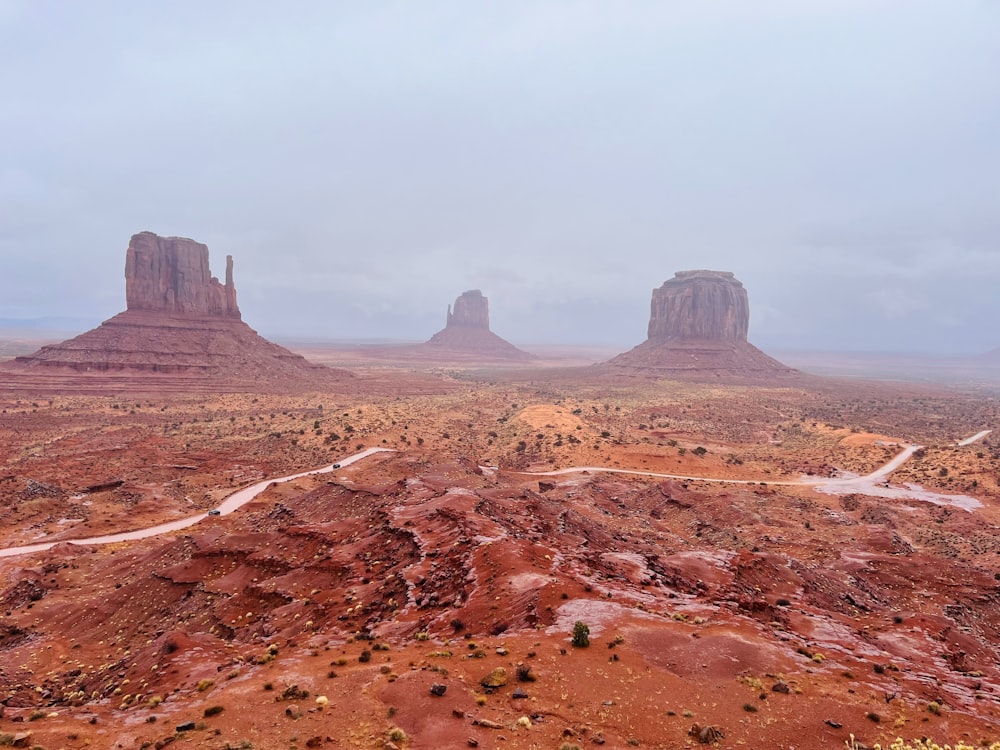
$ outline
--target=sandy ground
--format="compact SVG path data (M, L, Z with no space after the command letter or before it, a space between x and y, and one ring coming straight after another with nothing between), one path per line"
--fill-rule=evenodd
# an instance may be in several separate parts
M720 747L839 748L851 732L868 744L901 736L976 743L1000 738L998 444L994 434L963 448L955 442L997 422L996 402L957 393L838 386L823 390L651 382L486 382L462 375L440 393L353 393L105 396L0 394L0 545L7 546L134 529L205 512L242 487L316 467L372 447L393 448L332 472L273 485L234 512L155 539L102 546L68 546L0 560L0 738L29 732L28 747L412 747L557 748L562 745L675 748L715 741ZM903 496L826 495L807 487L776 486L777 480L869 473L911 442L926 447L889 479ZM521 472L596 465L719 478L753 478L755 486L590 473L541 478ZM905 495L905 482L938 494L968 494L982 504L972 511ZM573 647L570 636L578 620L590 628L590 646Z

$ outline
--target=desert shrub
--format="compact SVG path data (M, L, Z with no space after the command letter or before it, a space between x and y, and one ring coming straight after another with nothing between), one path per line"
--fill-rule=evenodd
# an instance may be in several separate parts
M389 731L389 738L394 742L404 742L407 740L407 736L404 730L398 727L395 727Z
M590 636L590 627L581 621L577 621L574 625L572 635L572 645L579 648L588 647L590 643L589 634Z
M286 686L281 695L277 700L299 700L307 698L309 695L309 691L307 690L300 689L297 684L286 685Z
M537 680L536 676L528 665L521 663L516 666L516 677L521 682L533 682Z
M224 711L224 707L220 705L216 705L208 707L204 711L204 717L209 718L220 714Z

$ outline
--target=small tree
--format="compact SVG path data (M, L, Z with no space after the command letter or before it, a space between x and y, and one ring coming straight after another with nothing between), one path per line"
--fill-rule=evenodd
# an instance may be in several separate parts
M581 621L578 621L574 624L572 636L572 645L579 648L588 647L590 643L589 634L590 636L590 629L586 624Z

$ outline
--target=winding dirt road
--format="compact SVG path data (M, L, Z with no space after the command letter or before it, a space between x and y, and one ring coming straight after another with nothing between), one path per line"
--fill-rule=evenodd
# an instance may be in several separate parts
M857 493L892 499L915 499L941 505L951 505L971 512L983 505L978 499L964 495L952 495L930 491L916 485L908 484L903 487L889 487L885 479L914 455L922 446L913 444L906 447L883 466L866 475L860 476L848 475L831 478L803 478L795 480L754 480L691 476L604 467L574 467L544 472L515 472L520 474L532 476L558 476L586 472L616 473L670 479L744 485L807 486L828 494L842 494ZM956 443L956 447L974 444L993 431L986 429Z
M985 437L993 431L990 428L979 432L969 437L957 442L955 446L963 447L977 442Z
M908 484L908 490L895 490L890 494L877 489L878 483L906 462L921 446L913 444L906 447L882 467L864 476L848 476L832 478L806 478L795 480L757 480L701 477L604 467L572 467L544 472L510 472L530 476L558 476L586 472L612 473L670 479L746 485L766 484L776 486L811 486L820 491L833 493L858 492L898 498L901 492L909 492L909 496L943 504L956 505L970 511L982 504L969 496L935 494ZM210 517L206 512L196 515L142 529L88 538L66 539L0 549L0 558L49 550L57 544L99 545L144 539L184 529ZM227 497L218 507L219 515L228 515L252 500L273 483L281 483L312 475L332 472L334 465L344 467L378 452L394 452L393 449L375 447L344 458L335 464L278 478L264 480L240 490ZM958 442L956 446L967 446L980 440L993 431L986 429Z
M210 517L208 513L200 514L142 529L94 537L74 539L65 539L22 546L0 549L0 558L48 550L57 544L66 543L78 545L101 545L143 539L183 529L193 525ZM228 515L252 500L272 484L288 482L309 475L328 473L334 471L334 466L344 467L371 455L381 452L393 452L392 449L375 447L344 458L328 466L277 478L267 479L237 491L225 499L218 507L219 515Z
M908 460L921 446L911 444L883 466L870 474L860 477L854 476L834 478L805 478L796 480L738 479L681 475L637 470L590 466L580 467L573 467L543 472L514 472L532 476L556 476L586 472L613 473L683 480L746 485L801 486L851 485L869 482L884 478Z

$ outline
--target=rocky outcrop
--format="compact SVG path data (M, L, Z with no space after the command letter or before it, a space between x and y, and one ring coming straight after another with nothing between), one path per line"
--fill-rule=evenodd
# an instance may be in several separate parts
M749 325L749 303L746 288L729 272L694 270L678 272L652 293L650 318L645 342L611 360L610 365L680 375L700 377L769 377L797 372L765 354L747 341Z
M30 356L16 358L10 369L47 388L73 390L127 389L131 387L203 391L263 388L283 390L326 385L353 377L350 373L310 363L302 357L261 337L242 320L236 300L232 256L227 258L225 285L210 275L207 246L195 241L143 232L133 236L127 250L125 268L127 309L93 329L70 340L44 347Z
M652 293L650 318L647 337L651 340L681 340L746 341L749 327L749 302L746 290L731 272L693 270L679 272Z
M455 300L454 313L449 305L446 322L446 328L456 326L470 327L489 330L489 319L488 300L479 289L466 291Z
M534 356L514 346L490 330L488 300L479 289L463 292L448 309L445 327L419 348L425 353L440 358L503 360L532 360ZM410 347L412 351L418 348Z
M149 231L133 235L126 253L125 272L127 309L164 312L170 314L240 318L233 278L233 256L227 256L226 283L222 284L210 274L208 246L189 239L176 237L161 237Z

